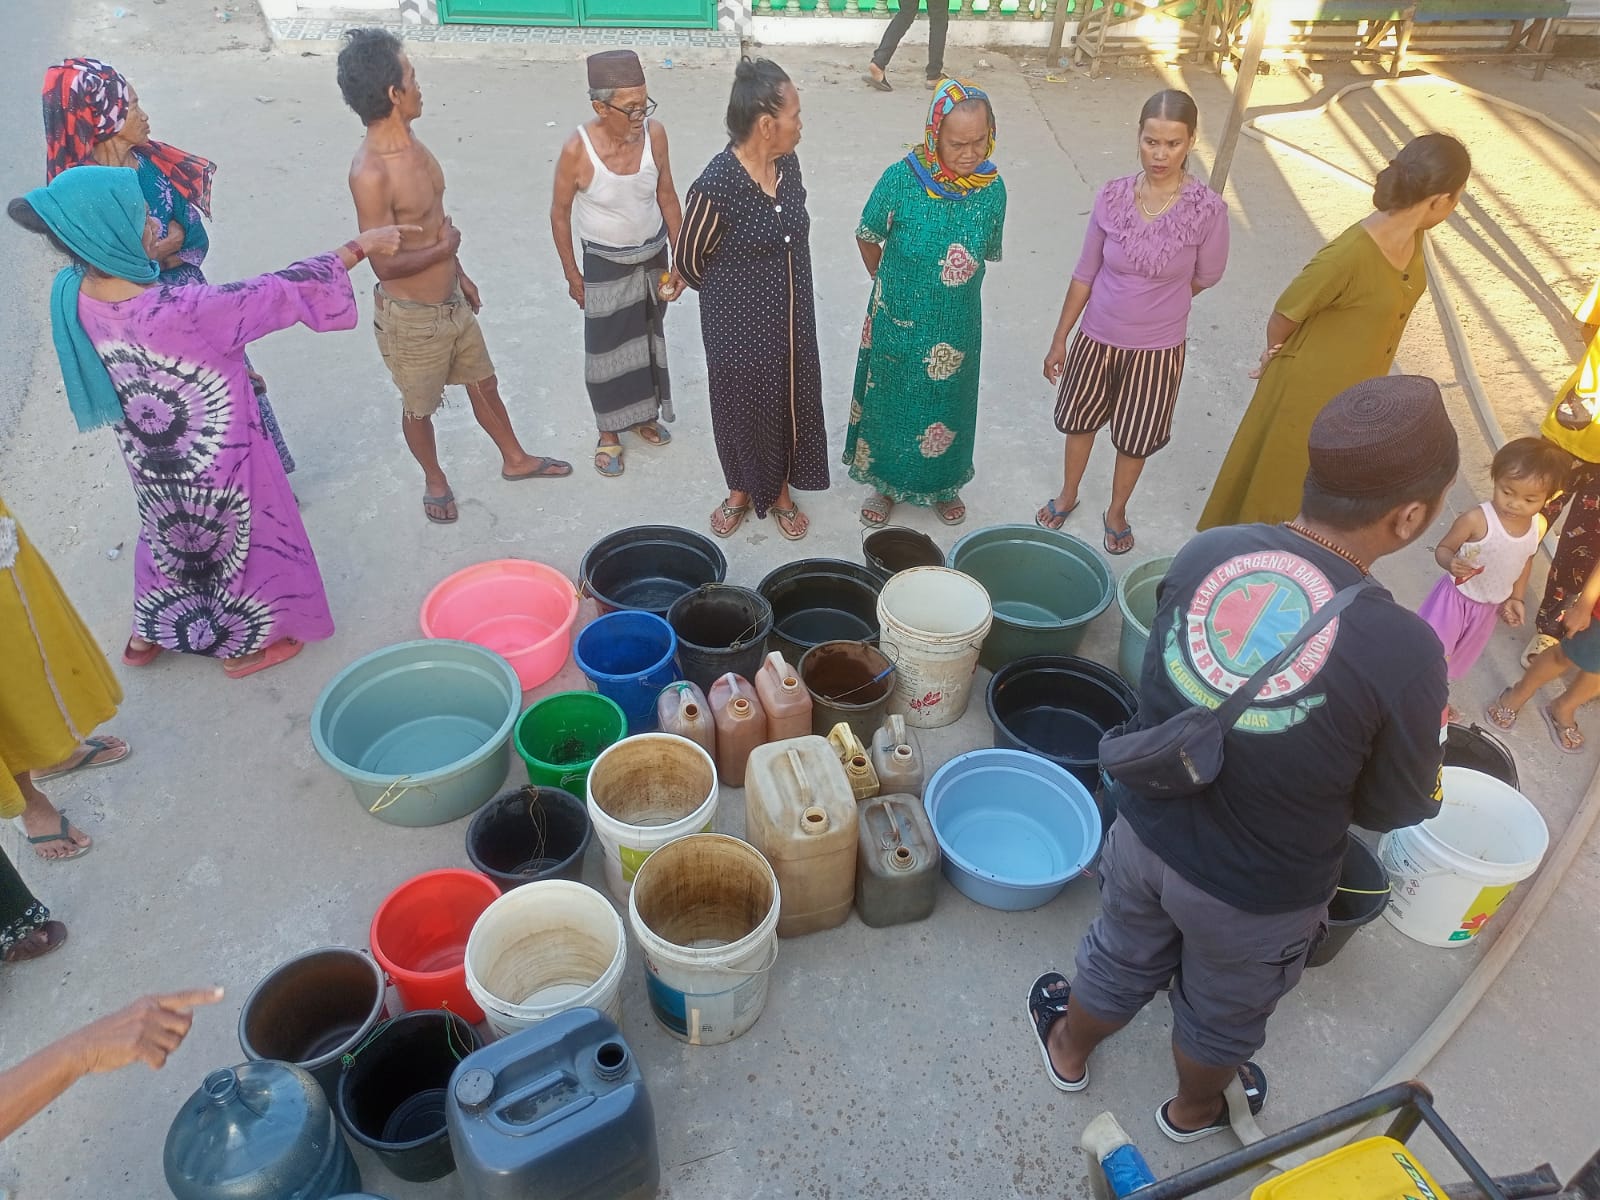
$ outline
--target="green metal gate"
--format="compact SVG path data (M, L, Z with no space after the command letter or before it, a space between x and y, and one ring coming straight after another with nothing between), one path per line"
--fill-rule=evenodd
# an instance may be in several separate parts
M557 26L687 28L716 28L716 0L439 0L440 20L446 23L482 23Z

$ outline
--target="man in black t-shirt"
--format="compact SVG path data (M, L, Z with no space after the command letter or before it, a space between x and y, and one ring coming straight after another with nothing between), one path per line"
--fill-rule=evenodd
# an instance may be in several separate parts
M1237 1074L1255 1112L1266 1097L1266 1076L1249 1058L1264 1044L1266 1023L1279 1000L1295 986L1325 923L1351 824L1379 832L1415 824L1435 814L1448 698L1443 650L1426 623L1374 584L1302 648L1288 667L1271 679L1227 736L1223 769L1213 784L1190 797L1157 800L1115 789L1119 818L1109 830L1101 864L1102 911L1080 944L1072 985L1054 971L1039 977L1029 995L1029 1010L1050 1080L1064 1092L1087 1087L1089 1055L1170 983L1178 1093L1156 1110L1157 1127L1176 1141L1192 1141L1228 1127L1223 1091ZM1431 526L1458 467L1457 439L1434 382L1417 376L1390 376L1366 381L1334 397L1311 427L1302 512L1293 523L1220 528L1198 535L1177 556L1162 583L1141 677L1137 728L1150 728L1196 704L1214 707L1292 640L1309 618L1342 589L1361 580L1375 560L1409 545Z

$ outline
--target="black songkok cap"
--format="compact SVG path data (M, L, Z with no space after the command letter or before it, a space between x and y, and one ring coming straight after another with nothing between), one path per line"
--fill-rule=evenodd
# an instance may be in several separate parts
M1458 441L1437 384L1429 378L1412 375L1386 375L1361 382L1336 395L1314 420L1308 440L1309 477L1327 494L1350 498L1381 496L1416 482L1447 463L1453 472L1459 462Z
M613 50L593 54L587 58L588 86L592 89L620 89L646 86L646 81L642 66L636 52L629 50Z

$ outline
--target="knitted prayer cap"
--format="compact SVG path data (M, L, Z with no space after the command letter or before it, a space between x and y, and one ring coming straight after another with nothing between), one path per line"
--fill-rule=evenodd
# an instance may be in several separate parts
M592 89L619 89L645 86L646 82L641 62L636 53L630 50L614 50L593 54L587 58L588 86Z
M1315 419L1308 438L1309 477L1327 494L1351 498L1379 496L1405 488L1447 464L1453 472L1459 462L1458 442L1437 384L1429 378L1411 375L1387 375L1360 382L1335 396Z

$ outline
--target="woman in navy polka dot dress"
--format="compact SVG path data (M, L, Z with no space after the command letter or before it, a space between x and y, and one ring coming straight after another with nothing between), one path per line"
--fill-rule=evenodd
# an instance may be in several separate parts
M731 144L711 161L689 190L674 260L686 282L700 292L701 326L708 364L710 404L717 450L730 494L711 516L712 532L730 538L753 507L758 518L770 511L783 537L793 541L805 537L809 524L789 490L826 490L829 479L804 186L795 149L802 133L797 88L779 66L767 60L744 60L738 66L727 115Z

